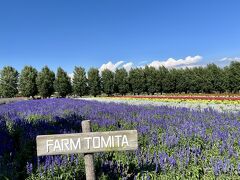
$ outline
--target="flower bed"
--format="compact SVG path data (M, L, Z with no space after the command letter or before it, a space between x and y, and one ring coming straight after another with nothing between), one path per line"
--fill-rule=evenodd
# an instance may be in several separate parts
M216 98L200 97L195 97L195 99L190 97L186 97L174 96L176 97L168 96L155 97L145 96L123 96L119 97L107 97L87 98L83 98L81 99L90 100L104 102L109 102L122 103L134 105L143 105L147 106L151 105L156 106L163 106L180 107L184 107L194 109L199 109L212 108L219 111L233 111L238 112L240 109L240 101L236 96L233 101L233 99L227 99L226 97L221 99Z
M200 96L201 95L195 96L184 96L180 95L176 96L172 96L168 95L170 96L116 96L114 97L121 98L141 98L158 99L191 99L208 100L231 100L233 101L238 100L239 102L240 98L239 96L226 97L228 96Z
M84 179L84 168L82 155L56 156L48 156L40 158L36 158L36 152L35 137L39 134L53 134L58 133L81 132L81 120L86 119L91 119L93 131L100 131L137 129L139 136L139 149L135 151L107 153L95 153L95 164L97 176L101 179L143 179L174 179L178 178L185 179L212 179L216 178L229 179L235 179L239 178L240 172L240 163L239 159L240 147L240 112L235 113L231 112L221 112L210 109L204 109L192 110L188 108L182 108L163 106L140 106L121 104L68 99L49 99L45 100L34 100L14 103L0 106L0 136L9 139L7 147L5 143L0 142L1 155L0 162L0 175L18 179L26 178L31 179Z

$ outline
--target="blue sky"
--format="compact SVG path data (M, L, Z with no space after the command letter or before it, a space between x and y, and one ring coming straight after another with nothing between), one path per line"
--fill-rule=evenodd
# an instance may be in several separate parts
M240 60L240 0L172 0L144 0L84 0L86 1L76 0L67 1L59 0L9 0L0 2L0 70L3 66L10 65L20 71L24 65L31 65L40 70L45 64L55 71L59 65L69 73L73 71L75 65L87 68L92 67L101 67L114 68L122 66L142 66L148 64L156 65L188 66L203 65L213 62L220 65L228 64L231 59Z

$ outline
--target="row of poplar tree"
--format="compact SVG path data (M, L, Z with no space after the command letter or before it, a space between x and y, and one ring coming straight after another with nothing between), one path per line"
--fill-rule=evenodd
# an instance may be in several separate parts
M116 94L117 93L123 95L130 93L135 94L148 93L146 94L163 93L221 93L226 92L235 93L239 93L240 89L240 62L230 62L232 63L228 66L221 68L214 64L210 64L205 67L199 67L179 69L168 69L163 66L156 69L154 67L134 68L128 72L123 68L118 69L114 72L107 69L101 72L101 74L97 68L90 68L87 73L83 67L75 67L74 72L73 79L71 80L67 73L62 68L58 68L56 75L46 66L39 72L31 66L25 66L20 74L13 67L7 66L0 71L0 97L13 97L17 95L28 97L34 97L35 95L39 95L44 98L49 97L55 93L61 97L65 97L68 95L75 95L79 96L90 95L96 96L104 93L108 95Z

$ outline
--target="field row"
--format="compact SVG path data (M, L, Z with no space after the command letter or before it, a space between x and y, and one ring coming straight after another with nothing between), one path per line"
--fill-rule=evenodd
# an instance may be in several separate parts
M217 95L219 96L211 95L185 95L187 96L181 95L170 95L152 96L143 96L139 95L141 96L115 96L118 98L128 98L145 99L173 99L190 100L200 100L217 101L240 101L240 96L235 96L237 95L231 96L223 96Z
M139 136L138 142L140 147L135 151L107 153L95 153L95 163L96 173L99 179L140 179L144 178L151 179L213 179L217 177L221 179L237 179L240 174L240 162L239 158L240 148L240 112L235 113L231 112L221 112L210 109L192 110L188 108L182 108L163 106L136 106L132 105L68 99L47 99L43 100L35 100L12 103L0 106L0 134L1 138L0 149L0 176L11 177L18 179L28 178L29 179L84 179L84 162L81 154L76 154L68 156L45 156L38 159L36 155L36 144L35 139L38 134L52 134L81 132L81 121L89 118L92 122L92 131L126 130L137 129Z
M153 96L154 97L144 96L124 96L120 97L104 97L90 98L92 97L84 98L80 98L91 101L108 102L123 103L131 105L158 106L183 107L193 109L200 109L211 108L220 111L229 111L238 112L240 109L240 100L236 98L230 100L225 97L222 99L211 98L203 97L198 97L200 98L194 97L192 98L188 96L187 97L171 96L163 96L159 97Z

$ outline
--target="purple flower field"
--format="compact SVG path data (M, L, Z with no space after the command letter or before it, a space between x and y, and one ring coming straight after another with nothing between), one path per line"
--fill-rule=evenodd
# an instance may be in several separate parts
M139 136L139 149L135 151L123 152L95 153L95 167L97 176L101 179L203 179L213 179L218 177L224 179L238 179L240 174L240 111L235 113L227 112L219 112L212 109L194 110L187 108L182 108L163 106L140 106L80 100L66 99L47 99L43 100L34 100L17 102L0 106L0 177L12 179L84 179L84 162L81 154L77 154L66 156L50 156L37 158L36 153L36 144L35 139L37 135L46 134L66 133L81 132L81 121L87 119L92 120L92 131L103 131L137 129Z

